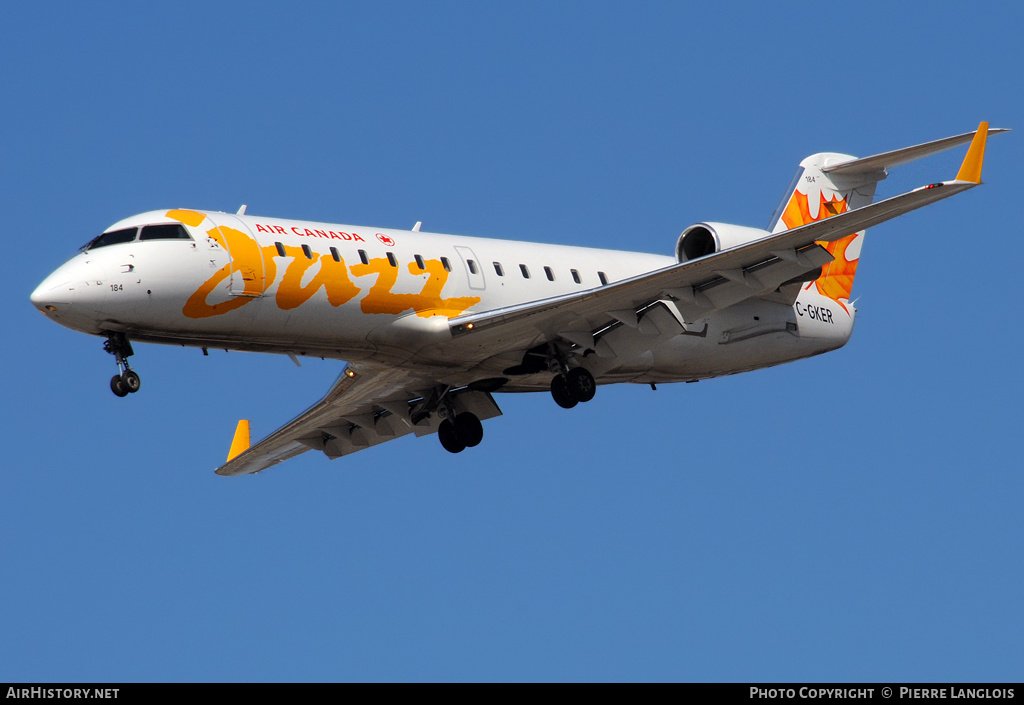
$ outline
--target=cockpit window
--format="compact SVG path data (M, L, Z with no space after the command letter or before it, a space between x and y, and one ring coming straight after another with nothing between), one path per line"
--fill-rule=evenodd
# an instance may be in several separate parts
M171 224L149 225L142 228L139 240L157 240L180 239L191 239L188 233L182 225L177 223L169 223Z
M85 245L82 249L87 250L95 249L101 247L133 241L138 229L133 227L104 233L94 239Z
M181 239L188 240L192 239L187 230L180 223L169 223L143 226L139 235L139 228L127 228L104 233L94 239L80 249L84 251L106 246L134 241L138 233L138 240L166 240Z

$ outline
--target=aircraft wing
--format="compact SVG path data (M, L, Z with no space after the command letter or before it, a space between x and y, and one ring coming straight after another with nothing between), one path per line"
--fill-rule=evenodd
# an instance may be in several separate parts
M227 460L215 473L227 476L256 473L310 450L320 450L332 459L409 434L426 435L436 432L440 421L436 414L419 419L418 403L435 401L438 396L449 394L456 411L470 411L482 420L500 415L500 410L486 390L467 388L452 390L423 375L396 368L362 364L347 367L322 400L250 448L248 421L240 421Z
M618 322L651 334L666 334L673 323L658 301L672 300L687 324L751 297L770 295L780 287L835 259L818 242L831 242L979 185L987 126L984 122L977 132L956 179L924 186L890 198L693 260L687 261L597 288L449 319L452 336L473 342L480 351L519 345L528 346L558 337L603 353L597 336ZM644 315L659 309L662 315L644 331ZM676 321L675 333L682 329Z

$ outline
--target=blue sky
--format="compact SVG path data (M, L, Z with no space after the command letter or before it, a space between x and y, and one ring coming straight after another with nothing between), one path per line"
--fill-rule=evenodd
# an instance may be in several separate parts
M691 385L602 388L593 403L566 412L544 394L499 396L505 415L488 423L481 448L452 457L433 439L405 439L334 462L310 453L254 478L217 478L237 418L248 417L261 437L318 399L339 371L339 362L306 361L300 369L285 357L138 345L133 363L143 377L142 393L117 400L106 387L115 365L100 341L50 324L28 304L30 290L88 239L124 216L164 206L232 210L246 202L251 214L424 230L668 253L685 226L708 219L764 227L800 159L819 150L866 155L967 131L981 121L1021 129L1021 8L1009 3L966 17L959 3L770 4L440 3L177 4L173 5L38 3L7 7L0 45L3 135L0 167L8 259L3 438L7 449L0 489L0 681L444 680L1019 681L1024 654L1019 295L1019 131L990 140L982 188L870 230L854 290L860 312L852 341L841 351L773 369ZM881 187L884 195L954 175L962 150L895 171Z

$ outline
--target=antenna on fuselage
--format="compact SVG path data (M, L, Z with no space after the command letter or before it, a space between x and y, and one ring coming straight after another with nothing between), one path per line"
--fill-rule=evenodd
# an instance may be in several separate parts
M422 221L417 221L411 230L411 231L415 232L419 232L422 225Z
M244 215L246 212L247 206L248 205L244 204L239 207L239 208L236 213L238 215Z

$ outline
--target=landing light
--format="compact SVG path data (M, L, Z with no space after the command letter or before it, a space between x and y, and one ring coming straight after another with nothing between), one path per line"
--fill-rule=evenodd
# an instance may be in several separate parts
M46 305L45 307L48 311L52 312L56 312L57 310L56 306L50 305Z
M347 377L352 378L356 377L356 373L352 370L353 369L347 368L344 373Z
M466 327L467 330L471 330L474 328L474 324L472 323L467 323L465 327Z

